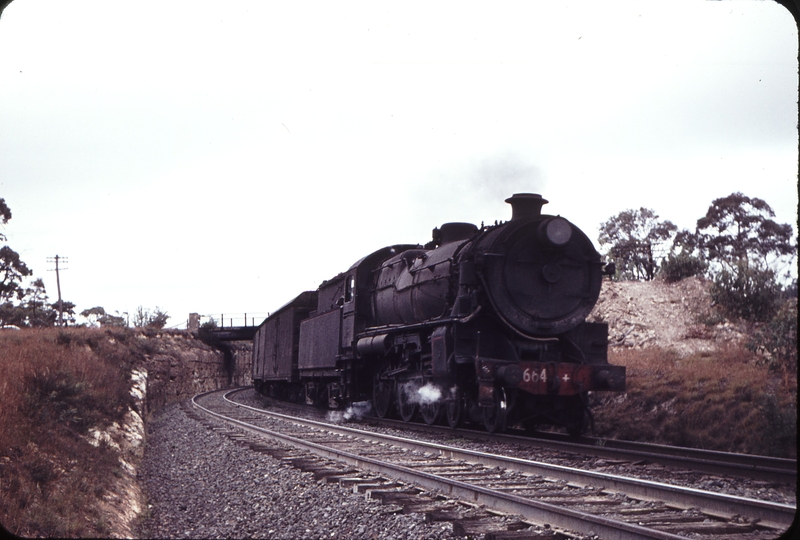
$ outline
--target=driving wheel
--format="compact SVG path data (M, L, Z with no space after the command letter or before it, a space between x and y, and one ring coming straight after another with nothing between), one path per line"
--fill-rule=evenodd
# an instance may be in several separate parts
M448 424L451 428L455 429L461 426L464 422L465 410L466 409L462 392L460 388L456 388L453 396L445 402L445 411Z
M386 418L391 412L393 400L393 391L394 383L390 380L380 379L377 375L373 385L373 393L372 402L374 411L379 418Z
M492 406L483 408L484 418L484 423L486 430L490 433L498 433L504 431L506 426L507 410L507 401L505 392L503 388L495 388L493 392L493 400L494 402Z
M413 392L413 385L406 383L408 384L398 384L396 388L396 401L398 412L403 421L410 422L416 414L418 407L417 401L412 399L411 392Z

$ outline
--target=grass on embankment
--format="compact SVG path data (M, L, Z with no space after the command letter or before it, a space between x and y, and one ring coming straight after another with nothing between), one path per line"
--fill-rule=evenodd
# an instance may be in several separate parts
M122 474L117 453L104 444L95 447L88 442L87 435L91 428L105 428L115 421L120 423L131 404L131 370L136 360L143 358L144 340L134 339L132 331L125 329L30 329L0 332L0 523L12 533L23 536L84 537L108 536L109 525L100 508L111 479Z
M627 367L627 392L623 395L600 395L601 403L594 410L597 436L735 452L769 455L794 458L797 454L797 372L774 371L756 355L741 346L731 345L719 351L699 353L681 359L676 353L659 349L613 349L609 351L609 362Z

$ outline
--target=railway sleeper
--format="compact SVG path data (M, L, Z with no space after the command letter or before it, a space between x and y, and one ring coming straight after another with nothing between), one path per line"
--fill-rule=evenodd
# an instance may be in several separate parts
M474 510L465 511L461 509L443 510L440 509L425 513L425 518L426 523L438 522L443 521L448 521L452 522L456 520L477 520L492 517L493 515L483 510L476 511Z
M715 535L734 534L745 534L755 530L754 526L720 522L700 522L702 523L688 524L682 523L660 524L652 525L652 528L665 532L676 534L680 533L685 534Z
M376 490L382 490L400 487L402 487L402 484L396 482L390 481L385 482L371 483L357 483L353 485L353 493L365 493L365 499L370 499L369 495L371 491Z
M314 472L315 481L323 481L327 483L338 483L340 478L345 478L353 474L359 472L353 469L332 469L328 468Z
M343 488L349 488L354 485L361 483L371 483L386 482L385 478L374 476L351 476L340 478L338 481L339 486Z
M529 531L522 530L520 531L499 531L487 532L484 536L484 540L510 540L539 538L547 537L561 539L570 539L573 537L562 534L556 531L550 530L545 533L539 532L533 533Z
M441 503L431 502L418 502L414 503L409 503L403 506L403 514L425 514L431 512L442 510L443 507Z
M502 529L499 527L495 517L491 516L490 517L473 519L471 518L465 519L463 518L453 521L453 532L457 535L474 537L477 536L484 536L489 533L497 534L502 532L527 530L531 525L520 520L511 521L504 525ZM533 533L529 533L531 538L535 537Z
M366 499L379 501L383 504L391 504L400 505L404 507L417 503L421 500L425 500L425 496L419 497L419 490L404 488L398 490L392 490L380 489L368 490L366 494Z

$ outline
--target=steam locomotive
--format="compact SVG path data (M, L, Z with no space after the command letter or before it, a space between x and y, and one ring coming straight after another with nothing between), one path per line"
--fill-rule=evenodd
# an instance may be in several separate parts
M563 217L541 214L542 206L548 202L538 194L520 193L505 200L513 207L510 221L479 227L468 223L447 223L433 230L433 240L425 245L394 245L380 249L356 262L346 271L322 283L316 291L305 291L266 319L254 336L252 379L257 390L264 395L336 409L367 400L379 418L396 415L408 422L419 416L428 424L445 421L454 428L465 422L483 424L489 432L498 432L513 424L531 430L542 424L564 426L571 435L583 433L591 421L587 397L592 391L624 391L625 368L607 363L607 324L584 321L598 299L604 274L613 274L585 234Z

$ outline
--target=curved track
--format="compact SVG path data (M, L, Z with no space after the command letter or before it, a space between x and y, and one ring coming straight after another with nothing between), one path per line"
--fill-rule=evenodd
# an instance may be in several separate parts
M192 401L198 409L258 437L267 436L358 469L402 481L502 512L520 515L529 520L587 534L593 532L603 538L681 538L678 533L697 532L708 538L772 538L791 524L795 513L795 507L594 472L461 449L449 446L384 435L265 411L233 402L220 391L198 396Z
M397 420L371 418L380 424L403 429L410 429L428 433L448 433L471 439L496 441L537 447L635 462L656 463L669 466L675 466L706 473L737 476L747 478L794 484L797 482L797 460L765 456L733 453L619 440L588 437L572 438L558 433L516 434L512 432L501 434L490 434L484 431L460 428L455 430L444 426L408 423Z

